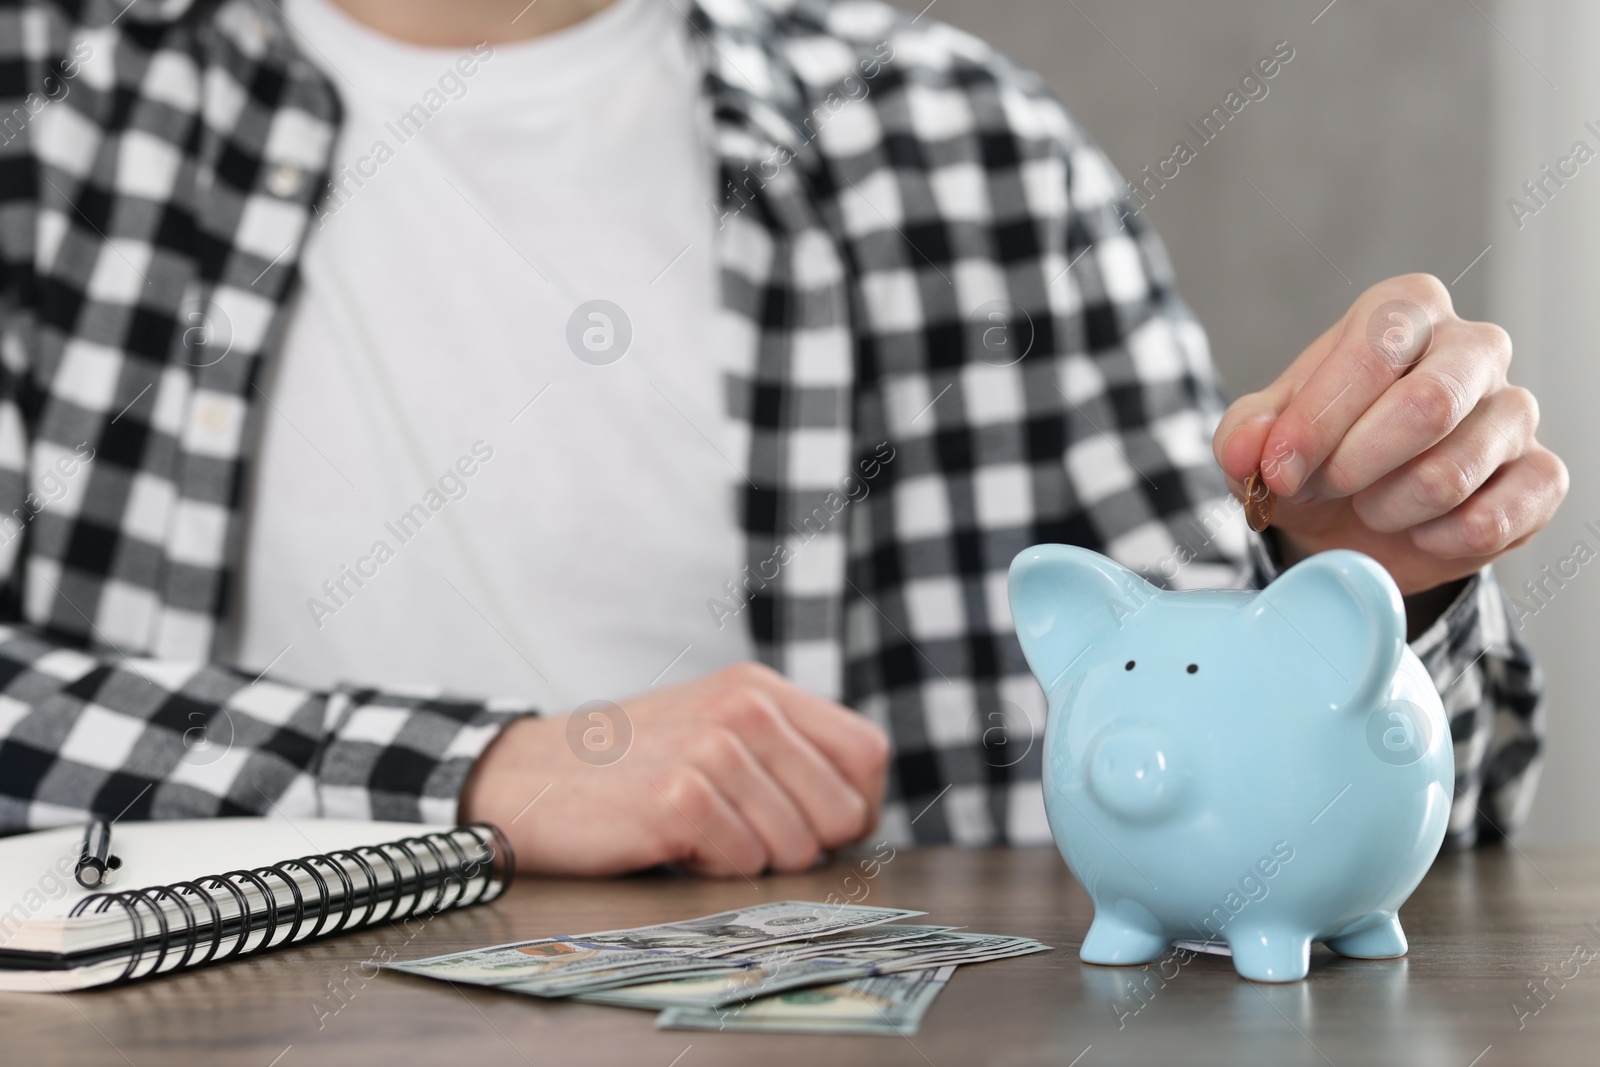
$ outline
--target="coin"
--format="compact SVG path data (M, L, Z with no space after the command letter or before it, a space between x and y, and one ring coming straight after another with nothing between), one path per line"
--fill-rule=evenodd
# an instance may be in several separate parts
M1245 487L1245 499L1244 504L1247 523L1254 532L1262 532L1270 525L1275 511L1276 496L1264 482L1260 468L1248 478Z

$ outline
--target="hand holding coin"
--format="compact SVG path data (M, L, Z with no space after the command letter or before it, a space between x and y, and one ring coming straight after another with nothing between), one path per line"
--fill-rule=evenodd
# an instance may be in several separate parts
M1447 288L1434 277L1418 274L1391 279L1369 289L1265 389L1242 396L1224 413L1213 440L1215 457L1254 530L1272 526L1284 561L1339 547L1360 551L1382 563L1406 596L1443 587L1473 574L1547 525L1567 489L1567 472L1561 460L1535 438L1539 409L1531 393L1507 382L1512 344L1500 327L1457 317Z

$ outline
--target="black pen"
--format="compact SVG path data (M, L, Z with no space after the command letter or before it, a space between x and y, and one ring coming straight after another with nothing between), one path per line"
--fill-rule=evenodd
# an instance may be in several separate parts
M87 823L81 853L76 865L75 876L79 884L85 888L95 888L104 883L109 872L118 869L121 865L120 858L111 853L111 825L108 820L96 818Z

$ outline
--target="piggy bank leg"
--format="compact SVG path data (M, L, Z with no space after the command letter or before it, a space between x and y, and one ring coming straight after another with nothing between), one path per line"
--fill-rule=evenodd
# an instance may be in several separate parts
M1390 912L1376 912L1334 937L1324 940L1330 950L1347 957L1375 959L1401 957L1408 951L1408 942L1396 914Z
M1270 927L1228 929L1224 936L1232 952L1235 969L1243 977L1258 982L1289 982L1306 978L1309 968L1310 935L1300 931Z
M1123 900L1111 907L1096 904L1095 915L1080 951L1080 960L1089 963L1107 965L1133 965L1147 963L1159 958L1169 946L1169 941L1147 909L1133 901Z

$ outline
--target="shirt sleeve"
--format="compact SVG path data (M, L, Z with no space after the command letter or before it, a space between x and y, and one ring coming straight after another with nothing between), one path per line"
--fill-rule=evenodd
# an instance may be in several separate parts
M64 645L28 627L0 626L0 833L52 827L96 815L134 819L266 815L455 823L461 789L475 760L508 722L533 710L524 706L402 695L361 688L313 690L249 675L225 666L103 656Z
M1437 621L1411 645L1439 688L1454 742L1456 781L1446 846L1457 847L1504 839L1524 822L1532 801L1542 763L1545 733L1543 683L1531 651L1490 568L1474 577Z

